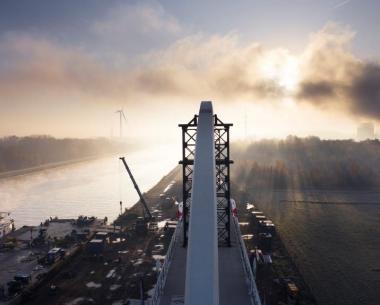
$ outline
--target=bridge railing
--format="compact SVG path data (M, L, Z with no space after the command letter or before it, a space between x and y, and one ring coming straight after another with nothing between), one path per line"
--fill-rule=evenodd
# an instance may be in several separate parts
M169 247L166 254L165 259L160 271L154 290L152 297L149 304L152 305L159 305L160 301L160 298L163 293L166 281L167 276L172 258L175 246L175 245L178 241L181 230L182 225L182 221L178 221L177 225L171 239Z
M239 246L240 254L244 270L249 291L249 294L251 298L251 303L254 305L261 305L261 302L256 284L253 274L251 266L244 241L242 237L240 228L237 217L233 216L230 218L232 218Z

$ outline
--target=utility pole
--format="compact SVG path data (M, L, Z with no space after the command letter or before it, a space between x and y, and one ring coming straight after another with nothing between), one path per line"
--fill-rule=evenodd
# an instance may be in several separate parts
M245 131L245 141L247 138L247 113L245 109L244 125Z
M119 137L122 138L122 112L118 113L120 114L119 124L120 124L119 128L120 132Z
M248 132L248 122L247 107L247 103L245 103L244 106L244 136L245 140L247 140Z

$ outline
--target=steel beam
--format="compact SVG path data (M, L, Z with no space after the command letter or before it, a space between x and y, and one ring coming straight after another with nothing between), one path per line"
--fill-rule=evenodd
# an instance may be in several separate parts
M214 129L214 122L212 102L202 102L200 109L198 122L193 175L189 225L186 273L185 294L185 305L219 305L218 246L217 215L216 179L215 156Z

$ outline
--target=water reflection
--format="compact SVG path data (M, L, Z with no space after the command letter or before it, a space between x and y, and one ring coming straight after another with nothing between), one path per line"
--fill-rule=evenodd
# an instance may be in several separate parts
M57 216L61 218L76 217L81 214L102 217L107 216L111 221L118 215L120 210L119 201L122 200L125 207L131 206L137 201L138 197L128 176L123 166L116 155L95 160L47 170L26 175L0 180L0 211L10 211L12 216L15 220L17 228L23 225L34 225L51 216ZM148 190L176 165L180 155L179 148L170 146L162 146L151 150L147 150L131 153L125 155L137 182L143 192Z

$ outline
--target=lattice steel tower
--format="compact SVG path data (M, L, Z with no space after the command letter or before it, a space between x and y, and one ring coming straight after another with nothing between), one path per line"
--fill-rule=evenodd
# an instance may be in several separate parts
M230 158L229 128L234 125L229 123L224 123L214 114L214 133L216 177L217 209L218 240L219 246L231 246L230 225L230 214L231 208L230 199L231 195L230 190L230 166L233 162ZM178 163L182 164L183 190L183 246L187 245L188 224L189 224L191 196L193 168L194 164L195 148L197 129L198 115L195 115L193 119L187 124L178 124L182 129L182 160Z

